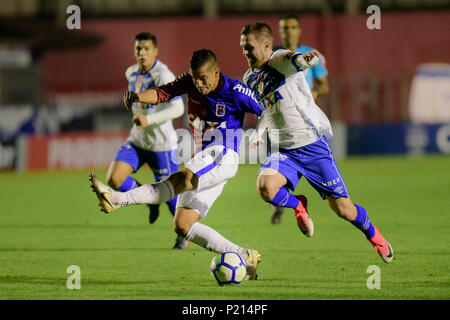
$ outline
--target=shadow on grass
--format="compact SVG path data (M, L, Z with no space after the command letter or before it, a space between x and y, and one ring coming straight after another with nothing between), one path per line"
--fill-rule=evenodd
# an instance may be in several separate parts
M41 251L48 252L61 252L84 251L97 252L108 251L150 251L148 250L157 251L168 251L175 252L177 251L167 248L158 248L153 247L149 248L0 248L0 252L37 252Z
M46 228L88 228L117 229L145 229L149 228L149 225L142 224L136 225L114 225L92 224L1 224L0 229L7 229L12 228L10 229L16 228L23 229Z
M43 284L50 285L52 284L65 286L66 284L67 278L61 277L46 277L24 276L0 276L0 283L7 284ZM119 285L139 285L160 284L160 280L145 280L145 279L137 281L133 280L115 280L111 279L101 280L92 280L83 278L82 285L100 285L104 286Z

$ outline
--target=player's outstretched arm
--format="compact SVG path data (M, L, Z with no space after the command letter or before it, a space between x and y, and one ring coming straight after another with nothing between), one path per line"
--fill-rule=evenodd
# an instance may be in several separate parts
M147 104L151 104L154 105L158 103L158 97L157 93L155 89L148 89L150 90L146 90L137 94L139 99L139 102Z
M319 57L317 53L312 51L304 54L297 52L286 50L277 50L273 55L269 61L269 65L270 65L281 73L288 76L305 70L311 67L315 66L320 62Z
M184 114L184 104L182 98L172 100L167 103L161 104L157 107L157 111L151 114L145 115L140 115L139 121L142 127L145 127L149 125L158 125L170 120L176 119ZM138 122L132 120L140 127Z
M156 91L157 90L151 89L141 92L142 93L137 93L130 90L126 91L124 95L124 103L126 110L130 110L134 102L141 102L147 104L157 104L158 98Z

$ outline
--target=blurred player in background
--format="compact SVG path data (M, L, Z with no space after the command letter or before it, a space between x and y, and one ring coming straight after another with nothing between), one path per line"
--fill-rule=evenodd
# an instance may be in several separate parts
M316 49L299 43L299 41L302 31L299 18L293 14L289 14L282 16L279 20L279 31L282 42L282 46L275 47L273 50L285 49L302 53L302 54L313 51L317 53L319 57L319 62L315 65L303 71L304 75L309 86L313 97L315 101L321 96L325 95L329 92L329 88L327 76L328 72L325 65L325 57ZM272 215L271 220L272 224L279 224L281 221L281 216L284 210L284 207L272 206Z
M319 62L316 65L304 70L304 75L309 86L314 100L323 95L327 94L329 91L328 78L327 80L328 72L326 68L324 56L316 49L299 43L299 41L302 31L299 18L293 14L288 14L281 17L279 21L279 31L282 42L282 46L276 47L273 50L285 49L302 53L302 54L313 51L317 53L319 58Z
M306 236L311 237L314 232L314 226L307 210L307 198L302 195L294 196L288 189L294 191L302 175L317 190L323 199L327 199L329 205L338 216L348 221L361 230L383 260L388 263L393 260L393 251L391 246L371 222L364 207L352 203L343 179L334 159L327 140L332 137L332 130L329 120L315 102L302 70L318 63L318 55L312 52L303 54L287 50L272 51L273 39L270 27L266 23L258 22L244 26L241 31L240 44L250 67L243 77L244 81L253 91L260 104L268 109L260 116L255 133L250 142L256 145L261 142L261 132L267 128L272 146L276 145L279 152L273 152L261 166L257 181L257 189L262 199L274 205L293 208L298 226Z
M154 184L148 184L126 192L115 192L103 184L91 173L90 177L91 185L99 200L103 212L110 212L121 207L134 204L161 203L178 195L176 214L174 218L174 229L180 236L208 250L220 253L231 251L240 254L247 266L247 279L256 280L256 267L261 259L258 251L241 247L231 242L216 231L198 221L206 216L209 210L222 191L227 181L235 175L238 169L239 151L245 112L261 115L262 110L251 91L240 82L221 74L215 54L209 50L201 49L193 53L190 62L190 73L185 73L172 82L140 93L129 91L125 94L124 101L127 107L136 102L155 104L164 103L183 94L188 94L188 116L192 133L195 138L200 130L202 139L196 153L185 165L184 169L172 174L166 179Z
M144 103L134 103L132 107L133 115L133 126L126 143L120 147L109 167L106 179L109 185L116 190L124 192L142 185L130 175L137 172L141 166L147 163L153 172L155 181L160 181L178 170L178 165L176 152L177 146L177 137L171 121L183 115L184 111L184 105L181 97L177 97L156 108L152 104ZM158 51L156 37L148 32L141 32L135 36L134 53L137 63L129 67L125 74L128 81L128 89L139 92L165 84L175 79L174 75L165 64L157 59ZM159 204L149 205L149 222L153 224L159 215ZM182 237L178 237L173 249L184 249L188 243ZM173 197L166 202L172 215L174 216L177 198Z

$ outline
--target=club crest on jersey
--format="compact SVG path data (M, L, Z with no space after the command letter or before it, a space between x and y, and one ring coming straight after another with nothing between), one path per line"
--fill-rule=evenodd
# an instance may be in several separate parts
M225 111L226 105L224 104L216 104L216 115L217 117L221 117L225 116Z
M263 95L264 89L264 81L263 83L261 74L258 75L257 84L257 89L260 95L260 99Z
M141 75L140 74L135 85L135 90L136 92L140 92L141 91L143 76Z

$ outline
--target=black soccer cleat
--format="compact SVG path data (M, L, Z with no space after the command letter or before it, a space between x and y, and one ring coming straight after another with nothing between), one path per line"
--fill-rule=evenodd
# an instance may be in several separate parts
M272 212L271 223L274 224L280 224L281 222L281 216L284 210L284 208L283 207L275 206L272 205Z
M150 210L149 215L149 223L152 224L158 219L159 215L159 204L149 204L148 206Z
M178 235L174 247L173 245L173 249L179 249L181 250L186 248L190 242L186 240L183 236Z

